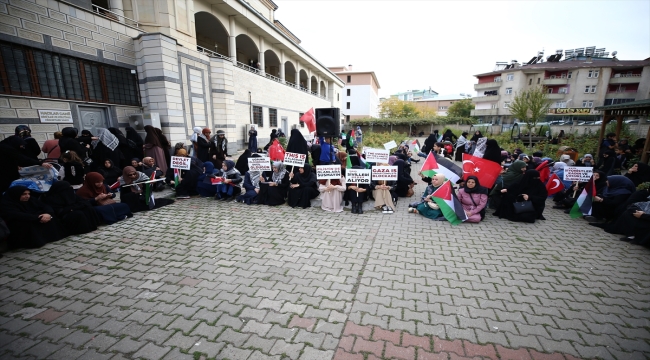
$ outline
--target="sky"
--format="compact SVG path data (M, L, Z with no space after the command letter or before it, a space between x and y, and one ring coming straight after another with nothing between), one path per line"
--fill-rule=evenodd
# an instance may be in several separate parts
M352 65L355 71L374 70L381 86L380 97L408 90L431 88L442 96L463 93L476 94L473 89L476 79L473 75L493 71L496 62L517 60L521 63L527 62L540 51L545 50L545 57L554 53L558 49L572 49L591 46L617 52L619 60L640 60L650 57L650 0L628 1L589 1L585 0L567 1L487 1L327 0L273 0L279 7L274 16L302 41L301 46L326 66Z

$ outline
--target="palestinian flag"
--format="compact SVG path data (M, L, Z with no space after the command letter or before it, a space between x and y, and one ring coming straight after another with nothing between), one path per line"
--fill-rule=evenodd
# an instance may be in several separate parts
M361 166L366 169L371 167L370 166L367 162L366 162L361 153L357 150L357 153L360 163Z
M443 174L446 178L454 183L456 183L461 177L458 173L459 171L462 176L462 169L450 162L451 163L450 167L454 166L459 169L449 168L444 166L438 163L433 152L430 152L422 166L421 171L424 176L430 178L439 173Z
M149 209L153 209L155 205L155 200L152 189L153 187L153 183L147 183L145 186L145 201L146 203L149 207ZM150 181L156 180L155 179L155 170L151 175Z
M354 128L352 131L351 129L351 134L349 139L348 142L350 147L353 147L354 145L355 133ZM348 162L349 164L349 159Z
M591 215L592 209L593 200L596 195L596 191L594 182L593 175L592 176L585 186L570 212L571 218L577 218L581 217L585 215Z
M420 152L420 148L418 140L416 139L417 140L413 140L410 147L413 153L416 154Z
M180 170L178 169L174 169L174 181L175 187L179 186L180 182Z
M448 180L431 195L433 200L439 207L445 218L453 225L457 225L468 219L467 216L460 202L455 193L450 181Z
M351 158L350 154L347 154L346 163L346 168L352 168Z

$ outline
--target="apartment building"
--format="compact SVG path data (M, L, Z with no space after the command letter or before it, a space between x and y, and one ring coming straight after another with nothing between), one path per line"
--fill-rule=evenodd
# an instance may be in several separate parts
M510 64L498 62L494 71L476 75L477 83L473 86L477 93L472 99L476 106L471 115L478 117L480 122L497 124L514 122L508 108L510 103L517 93L540 84L544 86L552 103L546 120L576 120L593 121L600 120L602 116L599 111L593 109L598 106L617 104L650 98L650 58L643 60L620 60L615 57L608 57L602 48L597 51L593 47L584 49L566 50L567 58L561 62L562 50L548 57L546 61L541 61L542 56L535 57L526 64L521 64L513 60Z
M331 67L328 69L338 76L345 84L342 90L342 95L340 104L341 114L345 121L348 122L352 119L373 117L374 118L379 118L379 104L380 104L378 92L380 86L374 71L353 71L352 65L342 66Z
M465 99L472 95L460 94L453 94L451 95L441 95L434 98L416 100L415 102L418 107L435 110L439 116L447 116L447 111L452 104L457 101Z
M202 0L7 0L0 3L0 138L13 135L15 125L26 124L32 128L34 137L41 142L63 127L70 126L92 130L98 127L135 127L140 130L145 123L159 126L172 142L186 141L195 126L225 131L233 151L244 146L246 125L254 122L259 126L260 142L264 142L272 128L282 128L287 133L293 126L307 132L299 122L299 115L310 108L339 106L343 81L300 46L300 39L274 17L277 5L270 0L240 0L224 1Z
M435 91L433 91L429 86L429 90L409 90L392 95L390 97L405 101L415 101L427 99L431 99L437 97L439 94Z

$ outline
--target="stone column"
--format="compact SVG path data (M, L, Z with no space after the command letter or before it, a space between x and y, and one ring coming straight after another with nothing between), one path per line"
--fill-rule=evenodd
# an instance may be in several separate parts
M295 79L295 83L299 89L300 87L300 65L298 61L296 61L295 66L296 72Z
M285 67L284 52L282 49L280 52L280 59L279 76L281 80L281 83L284 84L285 82Z
M229 141L228 146L228 150L233 153L242 148L244 144L242 127L250 120L248 118L242 119L241 124L237 124L235 114L235 104L233 72L234 67L232 63L222 59L214 58L210 58L211 84L211 94L214 118L214 132L219 129L224 130Z
M261 36L259 36L260 46L260 50L258 58L258 62L260 63L260 73L263 77L265 74L265 62L264 55L265 51L264 44L264 38Z
M312 89L312 84L311 79L312 75L311 73L311 69L308 69L307 74L308 77L306 87L310 92L314 91Z
M231 59L233 64L237 64L237 55L236 57L237 51L236 46L235 27L235 16L229 16L229 30L230 28L229 37L229 56Z
M110 0L109 2L109 6L111 11L118 15L118 21L122 23L124 23L124 13L123 0Z

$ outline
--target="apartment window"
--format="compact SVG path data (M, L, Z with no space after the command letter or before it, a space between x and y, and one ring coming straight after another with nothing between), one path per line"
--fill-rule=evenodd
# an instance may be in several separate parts
M501 82L502 78L501 80L501 76L497 76L495 77L494 78L494 82Z
M303 121L299 120L300 127L303 128L305 127L305 123ZM299 113L299 119L303 117L302 116L305 114L303 113Z
M553 93L553 88L548 88L547 91L550 95L551 94Z
M350 115L346 115L345 118L347 123L351 122L350 121Z
M586 86L585 89L584 93L596 93L596 86L594 85L592 86Z
M559 88L559 93L562 94L568 94L568 88Z
M498 104L496 103L491 105L491 109L498 109Z
M350 109L350 102L347 102L346 105L346 109Z
M512 94L512 88L506 88L505 90L505 94Z
M126 105L140 105L140 99L137 86L136 78L129 69L111 66L18 45L6 43L0 43L0 93L29 96L111 103Z
M351 83L351 75L348 75L347 78L347 83Z
M514 74L507 74L507 81L513 81L514 79Z
M567 78L567 73L561 73L561 78L563 79Z
M504 108L507 108L505 109L509 108L509 106L510 102L504 102Z
M591 100L584 100L582 103L582 107L585 108L591 108L593 107L593 103L595 103Z
M529 83L527 84L532 85L532 79L533 78L529 79Z
M337 101L340 101L340 97L338 96L341 94L337 93Z
M351 89L347 89L347 96L351 96Z
M566 102L565 102L560 101L555 103L555 108L566 108Z
M263 118L262 107L258 106L253 106L253 122L259 127L263 127Z
M439 110L446 110L449 108L446 106L439 106Z
M269 108L269 126L273 128L278 126L277 117L277 109L275 109Z
M570 78L568 79L572 78L572 71L569 71L567 75L567 78Z
M599 76L599 70L590 70L589 69L587 78L598 78Z
M540 84L540 78L537 78L537 84Z

